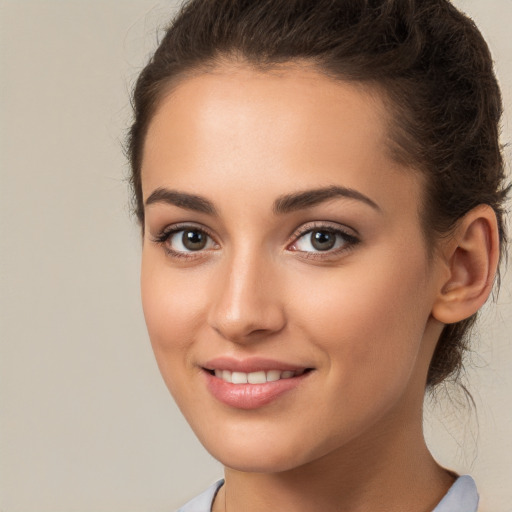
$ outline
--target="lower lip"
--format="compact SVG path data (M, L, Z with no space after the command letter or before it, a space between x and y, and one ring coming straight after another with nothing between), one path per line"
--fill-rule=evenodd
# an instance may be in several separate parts
M309 371L299 376L260 384L235 384L229 383L213 375L205 370L204 373L207 380L207 387L213 396L221 402L231 407L248 410L262 407L272 402L284 394L300 385L303 381L311 372Z

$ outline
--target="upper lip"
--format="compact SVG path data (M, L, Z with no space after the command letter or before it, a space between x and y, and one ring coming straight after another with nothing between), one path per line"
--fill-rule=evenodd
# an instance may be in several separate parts
M225 357L218 357L207 361L202 365L204 369L213 370L224 370L248 373L259 371L281 370L282 371L297 371L306 369L312 367L299 364L293 364L267 358L257 357L252 357L243 359L239 359L223 356Z

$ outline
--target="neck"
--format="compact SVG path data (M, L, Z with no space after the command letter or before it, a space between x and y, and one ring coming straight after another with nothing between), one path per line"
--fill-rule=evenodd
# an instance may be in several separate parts
M432 510L442 498L455 479L434 460L425 444L420 420L415 422L416 428L412 429L410 422L390 422L386 429L379 425L378 434L370 432L326 456L292 470L279 473L248 473L226 468L225 473L225 484L219 493L213 511L232 512L242 510L246 512L258 512L276 510L293 510L297 512L368 512L377 510L381 512L392 511L423 512Z

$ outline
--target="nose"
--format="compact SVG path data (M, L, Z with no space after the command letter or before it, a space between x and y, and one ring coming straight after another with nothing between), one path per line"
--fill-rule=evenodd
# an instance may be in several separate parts
M209 325L224 338L235 343L246 343L263 339L282 330L286 324L286 320L279 282L278 269L260 255L240 255L223 262L223 269L218 275L212 295L208 318Z

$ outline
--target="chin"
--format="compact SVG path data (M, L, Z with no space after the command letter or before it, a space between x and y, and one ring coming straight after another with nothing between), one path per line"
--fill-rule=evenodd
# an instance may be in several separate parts
M218 437L206 439L199 437L204 446L211 455L226 467L242 472L265 473L277 473L292 470L322 456L319 449L312 447L308 450L303 442L298 442L290 436L286 436L286 439L275 437L251 435L240 437L225 434L222 438Z
M211 455L221 462L224 466L234 470L242 472L263 473L275 473L284 472L293 469L302 465L303 463L297 455L297 453L291 454L267 450L257 446L256 449L244 449L235 451L218 449L210 451Z

